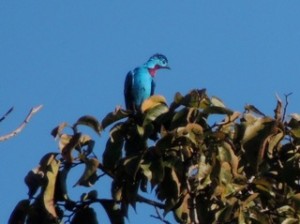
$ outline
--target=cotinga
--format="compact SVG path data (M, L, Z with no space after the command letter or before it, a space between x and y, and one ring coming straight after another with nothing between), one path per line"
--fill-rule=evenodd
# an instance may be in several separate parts
M124 95L125 99L126 109L134 111L139 110L144 100L145 100L154 94L155 86L154 78L158 69L171 69L168 65L168 60L165 55L159 54L155 54L150 57L148 61L141 66L136 68L132 71L128 72L125 80L124 91Z

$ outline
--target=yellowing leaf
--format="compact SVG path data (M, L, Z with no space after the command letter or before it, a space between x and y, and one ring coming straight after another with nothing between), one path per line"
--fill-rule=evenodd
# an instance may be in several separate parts
M55 218L57 218L58 217L56 212L55 205L55 200L54 196L56 181L56 179L58 172L60 164L60 161L53 159L49 165L46 173L47 183L44 189L43 196L44 205L47 211Z
M212 105L217 107L221 107L225 108L226 107L224 103L223 104L222 100L217 97L213 96L213 98L212 96L210 100L212 104Z
M159 95L154 95L150 97L144 101L141 107L142 114L143 113L147 112L146 111L151 109L161 104L167 105L166 100L163 96Z

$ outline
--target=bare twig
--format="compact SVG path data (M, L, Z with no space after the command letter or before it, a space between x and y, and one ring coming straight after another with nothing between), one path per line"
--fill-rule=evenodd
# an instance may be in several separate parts
M166 224L171 224L171 223L164 219L164 218L160 213L158 209L158 207L155 207L156 212L157 216L153 215L150 216L156 219L160 219L159 220Z
M148 199L140 195L137 195L137 202L145 203L153 206L157 208L164 209L165 207L165 205L161 203Z
M287 108L289 102L288 101L288 97L293 94L292 92L288 94L285 94L285 103L284 110L282 118L282 120L283 122L286 114Z
M13 131L5 135L1 136L0 137L0 142L3 141L7 140L15 136L22 131L29 122L32 116L39 111L42 107L42 105L38 105L40 106L37 106L31 109L29 113L25 119L20 125L20 126ZM5 115L4 116L4 117L8 115L7 114ZM8 111L9 113L11 112L9 111Z
M0 118L0 122L1 122L13 111L13 107L12 107Z

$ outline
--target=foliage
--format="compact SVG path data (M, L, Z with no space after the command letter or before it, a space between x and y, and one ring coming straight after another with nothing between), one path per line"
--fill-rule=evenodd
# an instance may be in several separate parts
M59 223L64 220L73 223L98 223L95 212L91 205L97 203L102 205L112 223L123 223L128 214L129 205L135 208L137 202L143 202L155 207L158 211L156 218L167 224L159 210L166 214L172 211L178 223L300 223L300 151L300 115L292 114L287 122L285 118L286 107L282 108L282 101L278 98L273 118L265 115L252 105L246 105L243 113L236 112L226 107L222 101L216 97L208 97L205 90L193 90L185 96L177 93L172 104L168 106L163 96L153 96L144 102L140 112L135 113L118 108L109 114L100 122L95 118L90 116L81 117L73 126L63 123L52 131L52 135L58 139L60 152L50 153L42 158L38 167L29 172L25 179L29 192L29 198L19 202L12 214L9 223ZM85 166L85 170L74 186L90 187L104 175L111 177L111 199L99 198L96 190L83 194L80 201L73 201L68 193L66 181L70 170L77 165ZM78 131L78 125L87 125L98 133L111 126L109 139L100 160L93 151L95 141L91 137ZM149 192L150 188L155 191L157 198L152 200L142 197L140 192ZM72 134L65 134L66 127L72 129Z

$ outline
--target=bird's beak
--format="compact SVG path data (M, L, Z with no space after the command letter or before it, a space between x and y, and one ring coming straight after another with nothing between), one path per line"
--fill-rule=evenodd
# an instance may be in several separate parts
M172 69L168 66L167 66L163 68L170 70Z

